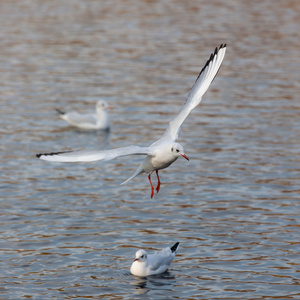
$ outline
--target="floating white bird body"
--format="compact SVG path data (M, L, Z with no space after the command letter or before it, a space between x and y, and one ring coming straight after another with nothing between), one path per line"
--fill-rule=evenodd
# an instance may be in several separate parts
M109 130L110 126L109 117L107 111L110 107L108 105L106 101L101 100L96 103L96 113L90 113L86 114L75 112L77 111L64 112L58 109L56 109L59 114L60 118L64 120L73 126L81 129L92 130Z
M188 160L188 157L185 155L183 146L175 141L178 139L182 124L193 108L195 108L200 102L204 93L205 93L216 75L224 58L226 50L226 45L222 45L218 48L216 48L214 53L212 54L199 74L187 98L183 107L177 116L170 122L168 127L163 136L157 141L152 144L148 147L131 146L101 151L78 151L56 152L41 154L36 154L40 159L58 162L83 162L101 160L110 160L118 157L130 155L146 155L144 160L132 176L121 184L125 184L137 176L142 173L148 174L148 178L151 186L151 199L154 194L154 189L151 180L151 174L156 171L158 182L156 189L158 193L160 189L160 180L158 175L158 171L169 166L181 156Z
M131 274L142 277L164 273L169 267L175 256L176 252L178 248L179 242L177 242L171 247L167 247L160 251L153 254L148 255L146 251L142 249L138 250L135 257L134 261L131 266L130 270Z

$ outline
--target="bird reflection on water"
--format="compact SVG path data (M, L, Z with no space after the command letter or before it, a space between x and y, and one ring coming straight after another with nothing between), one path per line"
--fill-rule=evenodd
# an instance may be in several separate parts
M131 282L136 289L136 293L140 295L144 294L150 291L151 290L157 289L161 290L163 289L168 290L172 290L173 285L176 283L176 278L171 272L167 271L161 274L144 277L139 277L132 275L133 279L135 279Z

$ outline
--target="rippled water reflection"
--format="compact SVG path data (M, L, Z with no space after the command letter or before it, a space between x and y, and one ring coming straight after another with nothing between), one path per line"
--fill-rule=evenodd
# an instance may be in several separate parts
M119 1L113 5L108 1L1 1L1 26L0 79L2 123L1 129L1 282L0 297L4 299L46 298L169 299L296 299L300 298L299 253L299 164L300 160L299 141L300 132L299 111L299 4L294 1L225 1ZM140 158L125 158L105 163L73 164L53 164L40 161L33 157L35 153L55 150L117 147L131 144L148 145L163 133L168 122L179 110L200 69L214 47L226 42L229 46L222 68L202 103L185 122L180 141L191 161L180 160L161 173L162 191L150 201L148 179L142 175L126 186L118 185L131 175L140 162ZM79 131L68 126L54 114L57 107L90 110L99 98L107 100L114 108L111 113L112 129L110 134ZM167 274L144 279L130 276L129 269L136 250L141 247L154 251L176 242L180 241L179 252Z

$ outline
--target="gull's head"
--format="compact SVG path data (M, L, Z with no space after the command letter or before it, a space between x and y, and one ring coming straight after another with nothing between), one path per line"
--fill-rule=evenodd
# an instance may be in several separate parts
M147 254L145 250L141 249L137 251L135 257L134 261L143 262L145 262L147 259Z
M105 111L103 110L111 109L111 108L107 103L107 102L103 100L99 100L96 105L96 110L99 111Z
M171 147L171 151L173 155L177 157L181 156L188 160L190 159L185 155L183 146L181 144L177 143L173 143Z

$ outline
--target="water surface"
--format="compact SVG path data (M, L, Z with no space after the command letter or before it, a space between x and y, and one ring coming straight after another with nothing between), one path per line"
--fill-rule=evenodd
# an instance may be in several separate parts
M1 179L1 270L0 297L4 299L90 298L128 299L298 299L300 295L299 254L299 186L300 138L299 69L299 4L293 1L217 1L118 1L113 4L109 1L1 1L1 32L0 71L1 113L2 118L0 151ZM140 161L138 157L121 158L113 161L76 164L59 164L43 162L35 158L34 153L70 149L103 149L134 144L148 145L162 135L167 124L179 111L190 88L213 49L222 43L228 43L228 49L222 68L200 105L186 120L180 139L191 162L181 159L161 173L162 186L160 193L151 200L147 176L140 176L126 186L119 185L134 172ZM79 131L68 126L55 114L55 108L85 110L92 110L98 98L106 99L114 108L111 112L112 128L110 134ZM128 272L137 249L144 248L150 252L171 245L177 241L181 242L178 254L168 272L160 276L139 279Z

